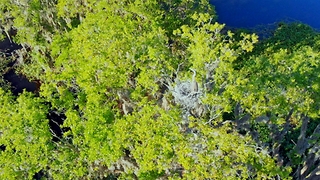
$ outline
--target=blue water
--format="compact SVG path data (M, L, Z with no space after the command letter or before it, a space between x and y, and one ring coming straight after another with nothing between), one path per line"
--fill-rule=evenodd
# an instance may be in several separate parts
M320 30L320 0L210 0L210 3L214 5L218 16L218 22L224 23L228 26L240 28L253 28L259 25L265 25L284 20L287 21L298 21L309 25L316 29Z

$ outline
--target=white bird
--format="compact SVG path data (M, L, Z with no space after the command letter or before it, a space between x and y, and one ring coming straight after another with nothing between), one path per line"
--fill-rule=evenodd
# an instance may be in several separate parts
M161 106L164 110L168 111L170 108L169 102L168 101L164 95L162 98L162 101Z
M194 69L190 68L191 72L192 70L194 74L193 73L191 85L191 89L193 93L198 92L198 84L195 79L196 73L196 71Z
M126 115L131 114L133 111L133 106L130 102L129 96L129 92L127 91L121 91L117 92L117 93L119 97L119 99L122 103L121 104L123 113Z
M131 114L133 112L133 108L131 104L125 100L123 100L122 109L125 115Z

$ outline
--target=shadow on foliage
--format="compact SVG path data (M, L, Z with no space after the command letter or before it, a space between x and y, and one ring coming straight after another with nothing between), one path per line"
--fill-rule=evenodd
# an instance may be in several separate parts
M308 25L300 23L294 22L288 23L282 22L277 23L277 27L274 31L268 30L268 38L260 40L255 46L252 52L241 54L235 62L234 67L238 70L245 66L245 62L253 56L266 55L269 53L273 53L278 51L281 49L287 49L289 53L300 48L304 46L310 46L314 48L312 49L320 50L320 33ZM238 29L234 31L235 33L235 39L240 38L240 33L254 33L248 30L242 29Z
M273 36L267 39L261 43L261 50L265 50L266 48L270 48L275 52L281 49L287 49L291 51L295 49L297 49L303 46L310 46L315 47L317 39L319 39L318 33L311 27L309 25L298 23L288 23L290 24L283 23L279 22L281 23L278 23L278 27L275 31Z
M4 145L0 145L0 151L5 151L6 150L6 146Z
M64 114L58 113L55 111L50 111L47 116L47 117L49 120L49 125L51 132L52 136L52 140L55 142L59 142L63 137L63 133L69 130L68 128L62 128L63 123L66 118L66 116Z
M33 175L33 179L36 180L48 179L48 177L44 171L45 170L40 170L40 171L36 173Z

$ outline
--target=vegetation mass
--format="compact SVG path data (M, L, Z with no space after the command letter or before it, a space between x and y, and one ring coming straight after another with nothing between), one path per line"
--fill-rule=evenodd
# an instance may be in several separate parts
M2 31L2 39L19 44L19 48L11 52L1 48L0 129L0 179L285 179L318 179L320 174L320 74L320 36L308 26L300 23L281 23L271 37L259 41L257 35L238 31L229 31L216 21L217 16L212 5L206 0L107 0L0 0L0 23ZM37 83L37 88L31 92L13 93L13 87L4 77L9 70Z

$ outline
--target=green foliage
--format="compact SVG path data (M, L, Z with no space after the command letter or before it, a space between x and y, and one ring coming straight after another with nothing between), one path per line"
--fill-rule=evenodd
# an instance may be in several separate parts
M2 170L0 174L1 179L13 179L20 178L31 179L34 174L44 168L45 168L49 160L50 153L53 147L51 140L51 136L48 125L48 121L46 118L47 107L43 105L43 101L39 98L34 97L29 93L24 93L17 98L17 100L13 100L13 97L9 94L0 89L0 97L1 107L0 112L2 116L0 126L1 132L0 143L6 147L4 151L0 153L1 168Z
M223 89L233 83L236 73L233 67L233 62L243 53L252 51L253 47L253 44L257 42L257 36L245 34L241 34L242 39L239 41L234 41L233 34L230 30L226 35L222 35L221 32L223 25L213 22L209 14L194 14L192 18L198 21L194 27L185 25L173 32L177 35L180 35L187 45L188 59L190 59L190 65L197 73L197 81L201 83L200 86L205 88L204 91L211 93L207 93L203 100L204 103L216 108L217 112L214 113L220 114L220 111L230 111L230 98L226 95L220 95Z
M283 23L279 23L278 28L274 33L274 35L268 39L263 43L267 46L273 49L273 51L277 51L281 48L291 50L295 50L293 49L301 47L306 46L314 46L315 44L315 38L316 32L309 26L304 24L298 23L291 23L287 24Z
M242 95L233 96L238 100L243 102L243 105L250 109L250 113L257 114L266 113L267 111L271 111L276 114L287 114L291 108L292 108L300 112L304 112L313 117L317 117L318 110L317 106L319 94L318 88L319 77L317 73L320 70L317 64L318 60L318 52L309 46L303 46L295 51L294 53L290 53L285 49L274 52L271 55L263 54L256 57L254 56L245 62L245 68L241 69L239 75L235 80L238 93L242 91ZM234 92L234 89L228 90Z
M319 117L319 91L317 87L319 86L319 66L316 64L319 62L318 39L319 35L308 26L300 24L284 24L275 31L275 35L258 44L252 53L247 54L236 60L236 68L239 68L238 77L234 79L235 85L227 87L227 90L235 101L240 102L247 112L251 114L255 117L266 114L270 117L269 121L264 122L257 127L257 131L259 135L259 140L275 147L280 143L281 153L287 163L289 160L293 169L297 168L300 163L305 163L298 148L307 149L307 146L299 147L293 143L299 141L307 136L299 129L302 123L300 115L304 114L315 119ZM287 134L285 140L277 139L283 133ZM293 111L293 115L288 115L290 111ZM273 133L273 139L268 135ZM305 151L305 156L309 156Z
M271 132L273 131L264 123L254 123L252 128L256 130L258 132L259 136L259 140L260 140L264 143L270 143L272 139L271 140L270 133Z
M278 177L282 179L290 179L291 166L281 166L274 147L279 144L294 168L303 162L303 156L295 151L295 147L275 139L276 135L287 132L287 126L293 126L298 130L302 123L298 116L302 114L317 119L319 114L319 53L317 49L318 37L309 27L297 24L281 26L270 39L257 44L258 38L255 34L223 32L224 25L215 22L216 16L208 1L181 0L177 1L140 0L98 1L45 0L17 1L5 0L0 6L1 20L19 31L14 40L31 48L26 58L18 67L25 76L41 80L41 88L38 97L25 92L16 97L0 89L0 113L2 118L0 125L0 143L6 146L5 151L0 152L1 179L32 178L33 174L42 170L49 179L101 179L108 176L123 179L270 179ZM65 130L58 142L53 142L49 128L47 116L49 109L66 116L61 127ZM196 101L192 103L187 111L175 96L183 83L190 86L195 84L199 87L185 96L196 96ZM284 138L298 141L296 131L287 134ZM285 38L293 28L295 39ZM199 110L201 106L203 112L195 115L194 111ZM189 69L196 71L193 78ZM265 116L262 122L255 120ZM306 33L309 39L303 42ZM311 129L318 128L316 122ZM312 132L307 131L307 135L311 136ZM292 161L296 157L300 158L296 161ZM294 115L288 115L292 110Z

